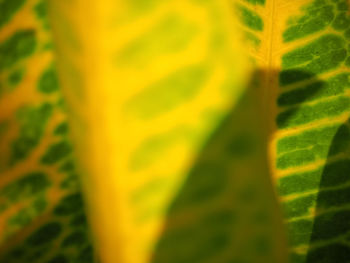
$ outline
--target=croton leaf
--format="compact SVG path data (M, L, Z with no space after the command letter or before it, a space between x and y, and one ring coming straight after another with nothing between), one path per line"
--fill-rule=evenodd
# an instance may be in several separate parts
M74 158L72 153L73 147L68 135L69 131L65 106L60 92L53 51L53 44L47 14L47 3L43 1L7 0L0 2L0 263L21 262L54 262L58 263L75 262L87 263L93 261L93 249L89 237L89 232Z
M350 258L349 171L349 117L350 101L347 89L350 85L349 68L350 9L347 0L166 0L103 0L97 1L67 0L5 0L0 2L0 223L0 262L87 263L91 262L162 263L198 262L218 263L273 262L280 263L347 262Z

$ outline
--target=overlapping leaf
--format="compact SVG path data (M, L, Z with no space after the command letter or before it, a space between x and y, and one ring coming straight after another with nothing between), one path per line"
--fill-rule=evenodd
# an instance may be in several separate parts
M71 152L73 148L78 157L82 182L99 258L104 262L286 262L286 235L288 239L290 262L344 262L349 258L348 185L349 99L348 95L349 77L348 40L350 36L349 6L346 0L306 0L294 2L283 0L257 0L109 1L51 1L51 15L60 79L67 105L73 145L67 137L68 127L52 58L52 46L44 4L33 1L8 1L0 2L0 8L6 11L0 19L0 49L1 109L0 122L1 166L0 191L2 256L6 262L91 262L93 258L85 227L78 226L85 220Z

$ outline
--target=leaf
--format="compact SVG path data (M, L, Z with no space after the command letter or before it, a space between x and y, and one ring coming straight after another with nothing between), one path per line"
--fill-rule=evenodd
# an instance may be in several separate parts
M47 26L46 1L27 1L11 0L0 2L1 17L0 23L0 162L0 262L12 263L19 262L61 262L93 262L92 248L79 184L71 150L71 144L67 134L68 130L65 107L62 103L62 95L58 88L56 68L53 56L52 38Z
M348 121L349 101L347 90L349 79L348 39L350 35L349 6L346 0L306 0L302 1L266 0L100 1L51 1L50 10L60 82L68 108L64 111L52 60L51 42L44 4L14 0L0 4L7 12L0 21L0 75L1 82L0 113L1 174L0 183L0 221L17 227L6 227L2 239L6 243L0 250L6 262L37 262L88 262L93 260L91 243L87 242L87 227L70 229L66 222L79 225L84 220L83 205L78 185L62 191L71 182L77 184L71 152L73 148L79 160L79 169L98 256L105 262L287 262L286 235L288 240L290 262L344 262L349 259L348 224ZM66 113L70 119L69 131L73 139L73 145L67 137ZM63 181L59 176L69 174Z
M348 153L349 132L348 128L349 100L347 89L349 85L348 36L350 26L348 1L301 1L297 3L288 1L266 1L265 7L254 8L250 5L243 5L252 11L251 17L256 17L254 21L258 21L258 15L264 22L264 29L248 23L245 19L248 15L242 17L243 28L248 32L251 39L256 39L256 48L250 52L255 60L258 68L267 68L271 70L261 86L262 98L265 102L267 115L265 119L269 128L270 144L269 148L271 173L276 183L286 222L290 251L290 262L345 262L350 256L347 237L349 229L347 217L347 207L350 201L347 194L347 172L349 168ZM272 74L271 69L275 69L279 74Z
M151 2L129 1L95 3L52 1L51 12L61 80L68 103L76 149L84 175L82 179L97 247L102 262L111 262L284 262L287 255L281 216L269 178L264 124L254 120L260 113L260 94L255 92L265 69L253 69L246 55L244 38L236 25L235 5L227 1L155 1ZM247 11L241 8L243 18Z

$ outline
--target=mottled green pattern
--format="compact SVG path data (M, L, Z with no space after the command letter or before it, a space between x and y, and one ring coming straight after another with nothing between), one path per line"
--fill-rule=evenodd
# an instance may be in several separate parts
M252 46L258 49L263 39L260 39L259 33L264 30L264 22L263 17L250 5L254 5L265 6L265 0L242 0L235 3L236 13L239 19L239 20L243 27L243 32L246 39Z
M33 96L24 95L22 104L0 116L0 140L6 137L12 129L13 136L9 137L8 147L1 152L1 162L0 213L4 228L0 232L0 262L13 263L94 263L94 255L90 240L87 222L71 145L68 136L69 127L66 119L54 63L50 60L47 65L41 66L52 51L48 44L51 43L51 36L47 33L48 27L46 1L35 1L28 4L23 0L6 0L0 2L0 29L13 22L13 18L20 12L31 15L33 19L37 19L39 27L27 26L10 34L0 44L0 71L1 79L0 98L16 95L11 93L18 92L20 98L22 89L25 94L38 94ZM31 67L44 68L36 77ZM54 128L49 125L56 119L60 120ZM30 63L34 54L38 62ZM26 172L22 173L20 167L24 165ZM4 250L8 241L12 245ZM9 174L6 178L2 173ZM14 177L9 180L9 175Z
M350 73L341 73L328 79L324 81L316 81L301 88L300 88L285 92L279 95L277 103L280 107L287 106L298 105L301 101L308 102L316 100L321 98L330 97L343 94L347 88L350 88Z
M80 193L75 193L64 197L58 205L54 208L54 213L47 222L34 231L31 235L27 237L23 243L14 248L5 255L3 259L6 263L33 262L55 262L60 263L64 262L71 263L94 263L94 258L92 248L89 239L88 229L86 223L86 218L84 214L82 202L77 203L75 202L73 206L68 202L72 201L70 196L75 196L75 199L81 199Z
M22 79L24 74L24 70L23 69L19 69L14 71L8 76L8 82L11 86L15 86L19 84L20 83Z
M51 93L57 91L59 87L58 80L56 73L54 68L51 67L44 72L43 72L39 80L38 85L38 89L40 92L47 93Z
M346 58L348 50L346 48L346 43L343 37L333 34L327 34L322 36L308 44L283 55L282 60L282 70L280 80L280 84L284 86L290 84L310 78L315 74L316 75L338 68ZM300 71L299 75L297 71Z
M243 23L246 26L252 30L257 31L262 31L264 26L264 23L261 17L255 12L254 11L247 8L242 5L237 5L238 14L240 18L240 19Z
M68 124L67 122L63 122L61 123L55 128L54 133L56 135L66 135L68 132L69 131Z
M350 20L346 1L317 0L303 9L303 16L291 19L282 37L287 44L319 33L310 42L282 55L282 70L279 76L281 90L276 102L279 110L276 121L277 129L295 131L277 141L276 169L288 174L279 180L279 192L285 199L283 206L288 226L289 238L292 249L311 244L310 250L303 254L294 249L291 262L345 262L349 259L350 199L349 182L350 162L348 158L350 133L348 123L333 119L348 114L350 107L350 100L347 94L349 86L349 74L344 68L350 66L349 47L347 42L350 38ZM201 262L215 259L236 244L242 242L239 256L223 262L248 262L254 257L269 259L272 245L270 237L264 230L273 222L265 208L271 206L263 192L263 180L265 172L250 163L250 159L264 149L258 131L260 127L257 123L246 123L239 117L248 111L247 118L255 121L260 112L249 112L245 106L248 102L243 99L232 113L219 126L202 150L182 187L168 210L166 222L152 262ZM82 198L79 191L71 145L67 137L69 130L67 123L64 119L49 134L54 136L38 159L38 165L55 167L60 177L59 184L53 183L52 175L37 171L21 176L0 190L0 211L6 211L9 206L24 200L29 202L6 222L11 235L45 213L50 215L41 225L4 257L4 262L40 262L57 263L80 262L93 262L93 252L88 236ZM134 117L145 120L162 116L194 98L211 76L211 66L189 66L156 80L124 105L125 112ZM54 67L50 63L42 73L33 89L45 98L41 104L22 105L17 111L19 134L11 143L11 153L8 165L12 167L26 160L40 144L48 133L48 123L54 114L61 111L48 96L59 96L59 87ZM115 65L123 68L146 67L150 60L155 63L159 57L185 49L196 35L198 29L190 22L181 17L169 16L145 34L123 48L112 58ZM18 31L0 45L0 70L13 68L7 79L9 86L19 86L27 69L15 68L17 62L27 58L37 50L36 30ZM148 138L132 156L129 166L134 172L157 163L157 155L152 153L164 154L167 149L180 142L192 140L197 134L193 127L185 128ZM247 37L257 48L261 41L258 35L266 28L262 18L252 6L264 6L265 0L245 0L235 6ZM151 203L148 211L140 211L136 217L139 223L148 222L160 209L152 198L167 187L166 182L154 175L154 179L130 197L132 205ZM244 241L235 237L236 226L248 219L260 228L258 235ZM161 0L134 0L128 2L135 12L147 12L169 1ZM0 18L0 27L14 16L23 1L4 1L0 6L6 10L4 18ZM242 169L251 166L251 177L238 192L233 186L242 173L235 173L237 168ZM41 2L34 6L32 12L42 23L43 29L47 29L45 5ZM62 196L54 207L49 207L47 193L52 187L61 188ZM175 216L192 215L196 220L186 222L185 226L174 226ZM219 48L223 38L219 34L214 36L212 47ZM198 212L194 209L210 203L216 203ZM317 217L312 218L311 209L316 209ZM75 75L75 68L63 67ZM192 3L205 3L210 1L193 0ZM253 211L245 211L244 207L254 207ZM75 37L71 33L71 42L76 44ZM321 33L331 28L333 33ZM81 86L80 78L73 81ZM322 74L329 74L325 80ZM296 170L289 174L288 169ZM307 168L309 164L317 167ZM245 252L254 251L254 255Z
M35 49L37 42L34 29L29 29L27 30L22 30L18 31L11 36L0 44L0 70L13 66L17 62L21 59L23 59L27 57L33 53ZM10 2L9 0L4 2Z
M7 223L7 232L9 233L13 233L19 230L24 226L29 224L34 219L42 214L46 209L48 205L48 203L46 199L44 194L38 197L37 197L30 203L28 207L25 207L21 209L14 215L10 217Z
M41 162L44 164L48 165L52 165L58 162L71 153L72 149L71 144L66 141L60 141L62 142L55 143L49 146L47 150L43 156L42 155Z
M53 106L48 103L44 103L38 107L28 106L24 106L17 111L17 117L20 124L20 133L19 137L12 142L12 151L10 159L10 164L13 165L17 162L27 157L30 153L39 143L42 138L44 131L46 125L48 120L51 116L53 111Z
M348 10L345 1L338 1L338 5L334 5L332 1L322 0L314 1L309 5L305 9L304 14L300 17L296 19L293 17L290 22L288 27L283 34L284 40L287 42L302 38L308 35L318 32L327 28L332 22L338 9L344 10Z
M25 0L11 0L9 1L7 0L0 2L0 8L1 12L0 19L0 28L2 27L11 20L16 13L25 2Z
M48 19L47 14L47 3L43 2L45 1L40 1L34 6L34 10L33 10L35 13L37 18L42 22L43 26L42 28L45 30L49 30L50 28Z
M277 102L280 112L276 118L277 128L292 131L289 135L279 138L277 142L277 149L276 168L282 172L292 168L296 171L286 173L278 182L279 193L284 197L283 208L287 222L291 252L291 263L301 263L326 262L339 263L346 262L350 257L350 244L348 238L350 227L349 221L350 217L350 158L350 133L348 121L341 123L348 117L350 110L350 99L348 93L350 85L350 79L347 58L350 51L347 42L347 31L350 27L350 19L347 1L339 0L335 1L316 0L302 9L304 13L299 17L290 19L288 26L283 35L284 41L288 43L307 37L312 39L306 44L295 48L282 56L282 71L279 78L281 89ZM327 73L327 78L322 77Z

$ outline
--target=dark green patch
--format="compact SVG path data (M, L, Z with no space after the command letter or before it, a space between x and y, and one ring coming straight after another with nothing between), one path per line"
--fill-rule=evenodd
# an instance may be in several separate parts
M0 28L10 21L15 14L22 6L25 2L25 0L6 0L0 2L0 8L1 12L0 19Z
M342 12L338 14L332 24L332 27L336 30L342 31L346 29L350 26L350 19L347 13L346 12Z
M337 97L337 98L312 105L303 105L299 107L289 109L278 114L276 121L277 125L279 129L293 127L312 122L313 121L329 117L329 118L340 115L345 112L349 110L350 103L350 99L348 97L341 96Z
M345 152L348 148L348 147L350 140L350 134L349 129L347 125L344 124L340 126L334 138L333 139L331 146L329 150L329 156L331 156L335 155L339 153Z
M221 164L217 164L212 162L206 161L202 161L191 171L185 183L188 187L182 189L181 196L175 200L172 206L172 211L177 211L185 207L190 206L195 206L201 204L203 204L216 197L223 192L227 185L228 181L228 174L225 166Z
M264 24L262 18L255 12L241 5L237 5L237 9L239 18L242 23L246 26L253 30L258 31L262 31L264 27Z
M47 6L45 0L41 0L40 2L35 5L34 10L34 11L36 15L39 19L43 19L46 18L47 14Z
M63 189L75 190L79 190L80 184L78 176L76 173L68 173L65 178L61 181L60 186Z
M252 135L245 133L247 134L241 134L233 137L232 141L228 143L227 148L228 152L232 155L237 158L244 158L254 153L256 149L256 146L255 139Z
M59 97L56 103L57 107L61 108L59 109L65 112L67 112L68 106L65 101L62 97Z
M72 217L71 222L70 220L70 225L73 227L82 227L80 226L86 227L87 225L87 219L85 213L80 213Z
M57 255L48 261L47 263L68 263L70 262L67 257L62 254L58 254L60 255Z
M39 246L30 250L28 250L28 253L24 261L27 263L36 263L46 255L49 248L48 244L44 244L43 246Z
M279 81L280 87L282 87L291 84L301 81L313 78L313 75L300 69L288 69L286 70L282 70L279 74Z
M19 258L24 256L26 253L25 249L22 247L18 248L16 248L12 251L10 253L11 255Z
M56 72L54 68L50 67L50 68L44 71L40 77L38 84L38 90L43 93L48 94L52 93L58 90L59 89L58 78Z
M204 262L225 251L230 243L230 238L228 229L212 228L212 225L206 223L202 224L198 223L197 225L186 225L185 227L177 228L171 231L166 232L163 236L158 245L157 250L162 252L153 259L152 263L158 263L167 262L171 263L184 262Z
M62 230L62 227L60 223L56 222L51 222L41 227L32 234L31 234L27 240L27 243L31 245L32 246L37 246L45 244L50 242L57 238L60 234Z
M47 201L45 197L40 197L35 200L34 200L32 204L32 208L36 210L35 211L41 212L44 211L47 206Z
M339 186L343 184L344 184L350 180L349 173L350 175L350 160L341 160L326 165L324 168L323 173L322 183L321 187Z
M66 196L60 200L59 204L56 206L54 210L54 214L61 216L65 216L73 214L83 210L83 205L84 207L83 200L81 194L82 193L76 193Z
M189 262L203 262L204 260L212 257L219 254L227 249L230 243L230 237L227 231L216 231L207 239L203 239L202 244L195 248L195 253L189 255L193 260L194 261L190 260ZM200 248L201 252L198 251ZM174 261L177 262L179 261Z
M19 211L14 215L9 218L7 224L10 226L14 226L17 228L23 227L27 225L32 221L33 217L32 215L28 213L27 209L22 209Z
M11 86L15 86L18 85L23 78L24 74L24 70L23 69L19 69L14 71L8 76L8 82Z
M15 181L10 183L0 190L0 195L7 198L11 202L17 202L39 194L45 191L51 184L47 175L43 173L39 172L34 172L26 175Z
M307 257L306 262L315 263L344 263L348 261L349 260L350 252L350 248L347 246L343 244L339 244L335 243L337 244L328 244L319 248L313 249L308 253Z
M334 3L336 3L338 11L348 11L349 9L348 1L346 0L333 0Z
M54 131L54 134L57 135L66 135L68 132L68 124L67 122L63 122L58 125L56 127Z
M346 59L344 64L346 65L344 66L350 67L350 57L346 57L348 58Z
M348 29L344 32L344 37L347 39L345 40L350 40L350 28Z
M69 160L65 161L59 168L58 171L61 172L73 172L75 169L75 165L73 160Z
M75 263L94 263L94 253L93 249L91 245L89 245L81 251L76 260Z
M25 159L29 154L39 143L43 135L46 124L48 120L52 113L53 109L52 105L48 103L45 103L40 106L36 107L28 107L30 106L20 108L17 113L17 117L20 125L20 133L19 137L12 142L12 149L10 160L10 164L14 164L19 161Z
M11 251L4 256L3 256L0 258L1 262L11 263L15 263L23 261L25 254L26 256L26 252L22 247L20 248L16 248Z
M306 256L308 255L302 254L298 254L293 252L289 254L289 261L287 262L294 263L306 263Z
M0 70L7 68L13 65L18 61L23 58L27 57L33 53L37 44L35 36L35 30L21 30L14 33L11 37L7 39L2 43L0 45ZM13 0L9 1L0 2L0 5L4 3L12 2L18 2L18 0ZM0 8L1 11L1 5Z
M335 212L328 212L316 217L314 222L314 226L312 238L312 241L315 242L323 240L328 240L344 234L350 229L350 211L337 211Z
M350 73L342 73L325 81L317 81L304 87L300 88L290 91L282 93L278 98L277 102L278 106L289 106L297 104L316 100L322 98L339 95L344 93L345 89L350 87Z
M79 247L83 245L87 242L87 238L86 233L85 231L77 230L69 235L63 240L61 245L65 248L70 247Z
M350 187L346 187L340 189L321 191L318 195L317 209L322 210L333 208L340 207L338 208L345 206L350 203ZM322 184L323 186L323 182L322 180Z
M218 227L224 226L225 227L230 226L228 227L233 226L231 225L237 222L238 216L235 211L234 211L230 209L229 210L225 209L226 210L222 210L212 213L211 213L204 218L203 221L204 224L207 225Z
M258 236L254 238L253 242L252 243L254 244L252 244L255 249L256 253L260 254L261 255L266 255L269 253L270 253L272 246L271 247L270 237L263 235L258 235Z
M46 152L41 159L41 163L48 165L51 165L56 163L61 160L72 152L72 148L71 144L67 141L63 141L50 145Z

